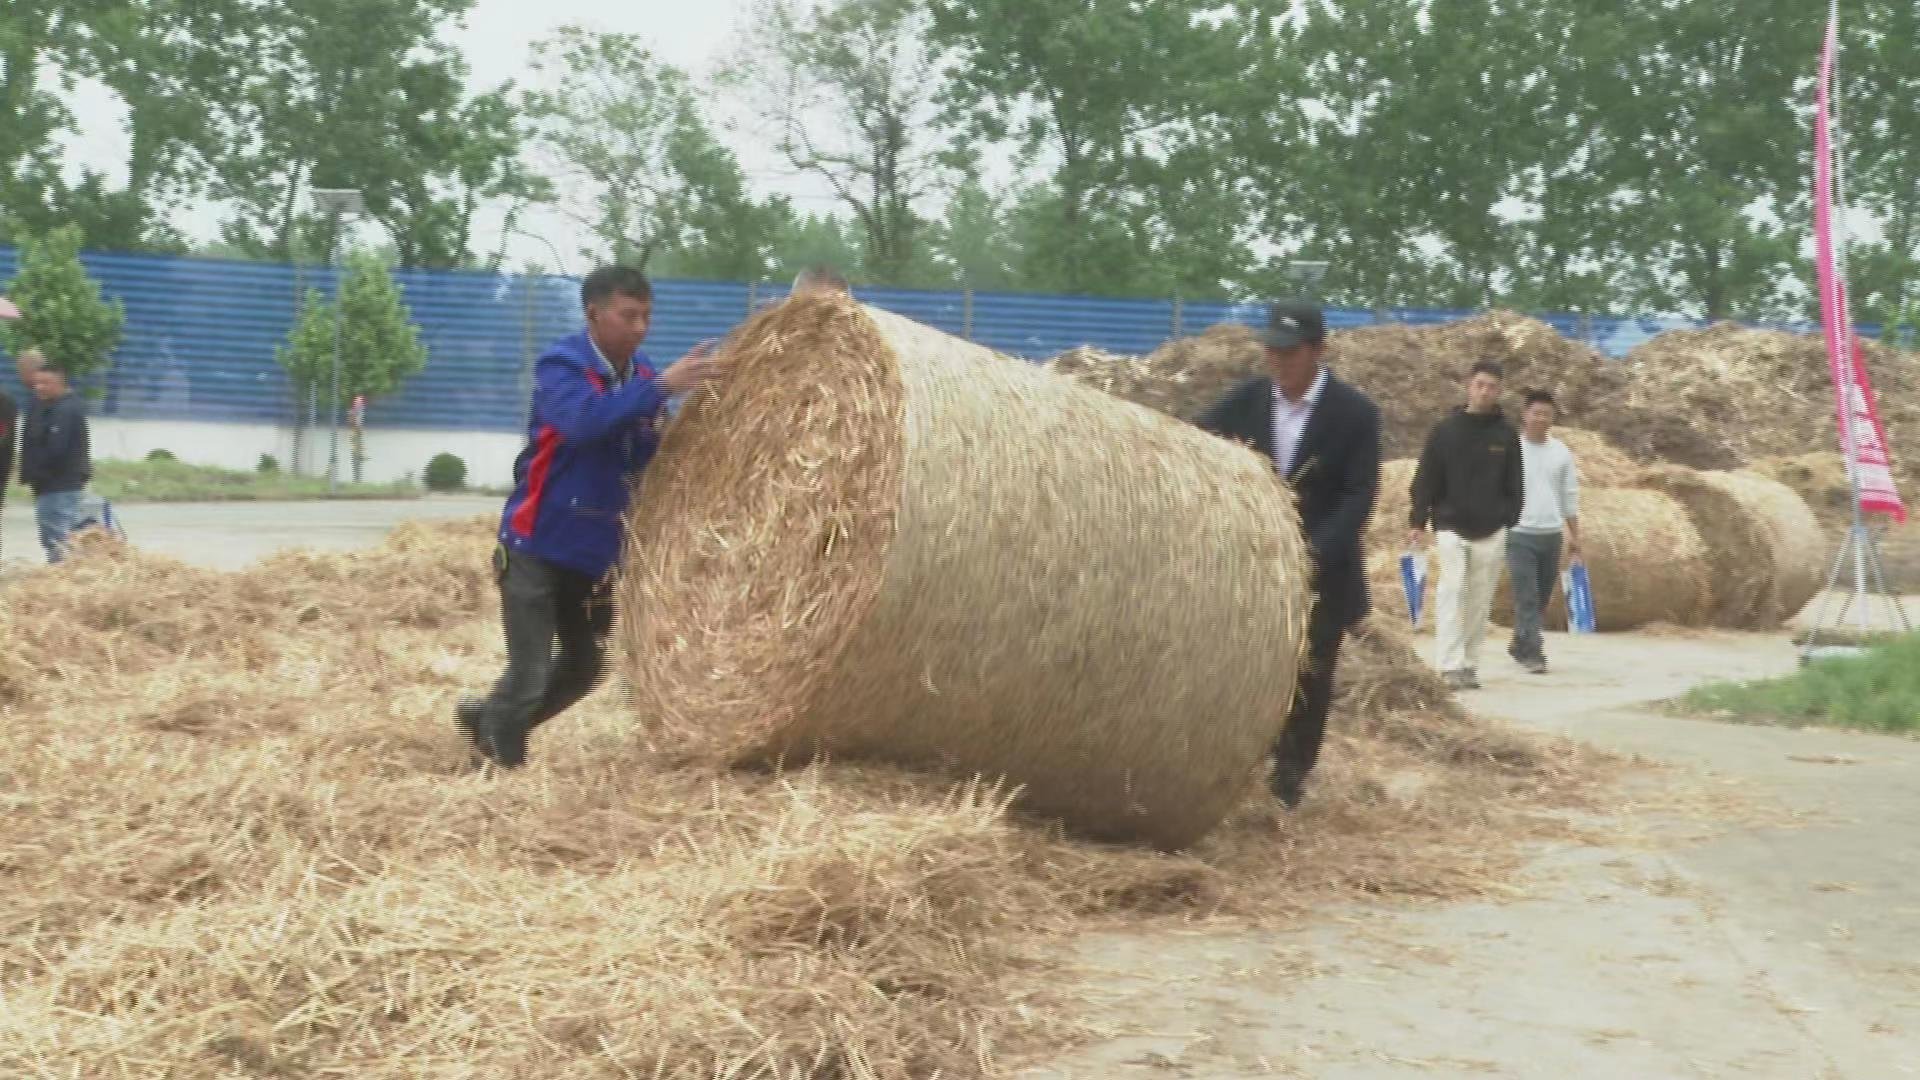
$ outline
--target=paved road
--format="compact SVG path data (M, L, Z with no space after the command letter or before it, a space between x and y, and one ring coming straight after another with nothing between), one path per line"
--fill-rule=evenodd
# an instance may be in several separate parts
M131 539L140 547L214 569L238 569L280 548L295 547L335 550L374 546L395 525L408 519L438 519L497 514L502 500L493 496L435 496L411 500L127 504L115 506ZM31 505L8 503L2 519L5 562L41 561Z
M1076 953L1088 970L1086 991L1117 1035L1021 1074L1030 1080L1297 1077L1356 1080L1465 1076L1612 1080L1619 1077L1879 1080L1920 1075L1920 741L1823 731L1799 731L1675 719L1634 707L1712 677L1758 677L1791 669L1795 658L1785 635L1706 634L1668 637L1604 635L1554 643L1555 675L1537 679L1499 665L1470 703L1482 713L1675 764L1778 809L1779 824L1729 826L1677 820L1635 822L1674 839L1654 848L1568 848L1543 853L1528 876L1525 898L1516 902L1343 909L1296 931L1258 929L1088 936Z

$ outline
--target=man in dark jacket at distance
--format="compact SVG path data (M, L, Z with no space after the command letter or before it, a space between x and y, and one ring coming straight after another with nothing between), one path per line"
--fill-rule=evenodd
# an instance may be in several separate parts
M1495 361L1480 361L1472 367L1467 387L1467 404L1438 423L1429 435L1410 485L1410 549L1424 548L1427 527L1433 528L1437 557L1436 664L1454 689L1478 689L1477 667L1500 571L1505 564L1505 532L1518 522L1525 496L1518 429L1502 414L1499 403L1505 370Z
M80 523L86 487L92 476L89 428L83 404L72 392L63 373L51 367L41 367L33 376L37 405L30 410L23 431L20 459L21 482L34 492L40 540L51 564L63 559L69 536Z
M1325 347L1324 316L1318 305L1288 302L1271 305L1267 329L1261 334L1268 374L1244 382L1196 421L1204 430L1249 444L1264 456L1294 491L1312 559L1315 600L1309 624L1306 665L1285 728L1273 749L1272 792L1288 808L1297 807L1323 741L1339 650L1346 633L1368 614L1370 606L1361 541L1376 499L1380 464L1380 412L1362 392L1333 377L1322 363Z
M658 448L657 422L666 399L717 377L720 370L702 347L657 374L640 347L651 325L652 287L641 271L607 266L589 274L581 287L587 327L551 345L537 362L526 446L515 465L515 486L503 509L494 569L500 585L508 654L507 668L486 700L461 702L455 713L460 727L483 757L508 769L524 763L530 731L585 697L603 676L606 639L612 627L611 577L620 552L630 487Z

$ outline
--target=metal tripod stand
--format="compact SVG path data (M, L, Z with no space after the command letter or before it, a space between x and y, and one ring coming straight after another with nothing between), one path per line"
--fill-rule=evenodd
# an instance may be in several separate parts
M1853 520L1833 562L1814 620L1802 645L1800 660L1803 665L1813 657L1823 630L1837 630L1851 611L1855 616L1855 624L1861 639L1871 632L1873 602L1876 597L1884 602L1888 618L1884 629L1911 634L1912 629L1900 595L1890 587L1876 536L1868 526L1860 509L1856 477ZM1850 562L1852 566L1853 587L1840 601L1830 623L1827 616L1834 603L1843 571Z

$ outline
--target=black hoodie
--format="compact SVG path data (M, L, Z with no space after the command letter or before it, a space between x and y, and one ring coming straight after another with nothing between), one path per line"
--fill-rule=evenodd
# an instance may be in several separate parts
M1476 415L1460 408L1434 427L1421 454L1410 490L1412 527L1451 531L1468 539L1478 540L1517 523L1521 512L1524 492L1520 443L1517 429L1498 411Z

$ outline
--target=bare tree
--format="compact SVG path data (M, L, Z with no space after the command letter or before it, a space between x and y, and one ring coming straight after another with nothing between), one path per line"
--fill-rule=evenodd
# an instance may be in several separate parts
M926 248L919 205L948 182L959 162L930 135L937 129L943 73L940 57L927 41L928 20L922 5L911 0L837 0L811 12L793 0L763 0L724 81L741 92L776 151L795 172L821 177L861 226L867 275L884 282L902 282L912 274Z

